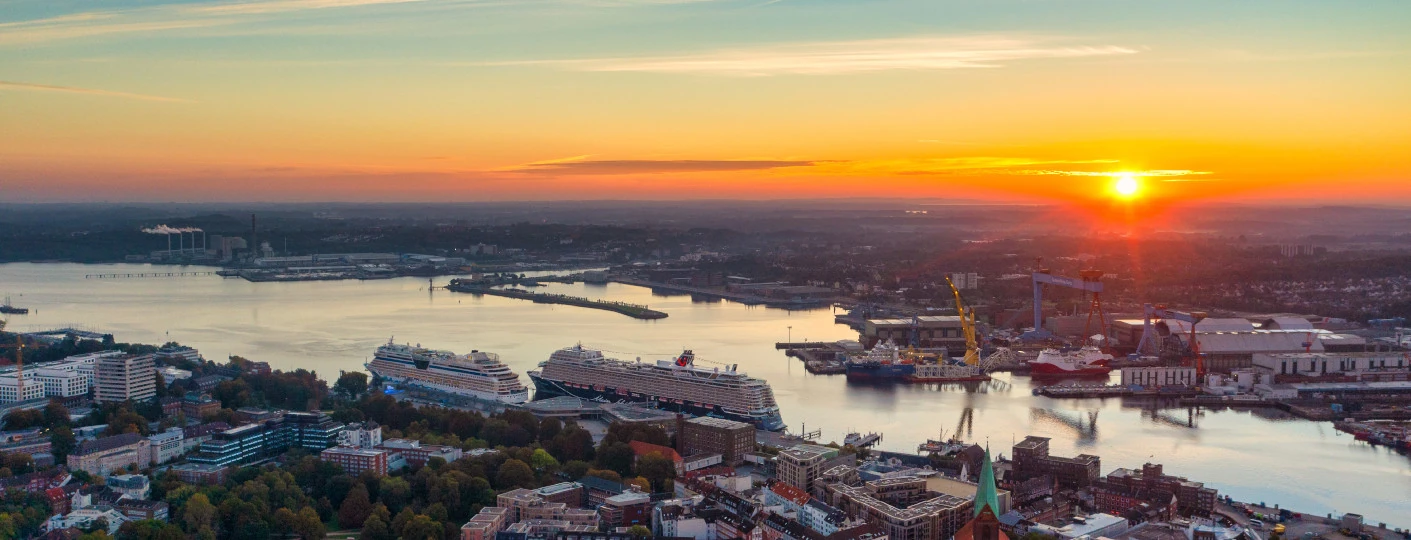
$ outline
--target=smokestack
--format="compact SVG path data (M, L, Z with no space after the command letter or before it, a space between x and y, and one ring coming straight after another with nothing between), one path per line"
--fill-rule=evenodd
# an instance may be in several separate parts
M257 237L256 218L256 214L252 213L251 216L251 242L250 246L251 252L251 259L253 260L258 254L259 249Z

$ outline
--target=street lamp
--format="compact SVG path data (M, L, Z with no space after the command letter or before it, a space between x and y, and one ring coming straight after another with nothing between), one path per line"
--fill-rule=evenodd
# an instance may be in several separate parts
M792 327L793 326L788 326L788 337L787 342L792 343L791 333Z

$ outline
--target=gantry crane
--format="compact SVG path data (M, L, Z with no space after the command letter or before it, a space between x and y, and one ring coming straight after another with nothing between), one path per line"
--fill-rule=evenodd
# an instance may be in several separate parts
M1099 330L1106 336L1106 324L1101 305L1100 296L1104 288L1100 278L1105 274L1099 270L1081 270L1079 279L1052 275L1049 269L1040 267L1032 273L1034 330L1020 335L1022 341L1045 341L1055 338L1054 334L1043 327L1042 305L1044 288L1048 285L1053 285L1080 290L1086 293L1091 293L1089 315L1084 337L1090 335L1094 316L1096 316L1100 325Z

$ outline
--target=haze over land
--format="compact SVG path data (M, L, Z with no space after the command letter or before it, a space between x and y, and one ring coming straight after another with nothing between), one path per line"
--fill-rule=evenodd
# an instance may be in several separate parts
M898 0L858 2L784 0L614 1L545 0L505 2L355 0L4 2L0 14L0 201L421 201L744 198L936 197L1078 203L1107 199L1114 178L1130 174L1148 201L1357 202L1404 204L1411 200L1411 106L1410 35L1411 3L1396 1L1333 3L1312 1L1188 2Z

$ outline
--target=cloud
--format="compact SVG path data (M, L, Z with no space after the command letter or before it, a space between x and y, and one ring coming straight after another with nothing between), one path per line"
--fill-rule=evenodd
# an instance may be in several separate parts
M755 76L798 74L821 75L894 70L927 70L989 68L1001 67L1010 61L1135 54L1138 50L1111 45L1060 45L1032 39L995 35L952 37L920 37L786 44L728 50L699 54L668 56L493 62L474 65L555 65L585 71L679 73L708 75Z
M712 172L752 170L764 170L793 167L808 167L819 163L814 161L748 160L586 160L587 156L572 157L531 163L506 169L506 171L563 174L594 175Z
M150 101L191 103L194 101L185 99L151 95L106 90L38 84L16 82L0 81L0 90L20 90L93 95Z
M41 19L0 23L0 44L30 43L124 33L143 33L167 30L213 27L248 21L257 16L311 10L419 2L425 0L255 0L251 1L210 5L194 5L172 4L123 10L83 12Z

